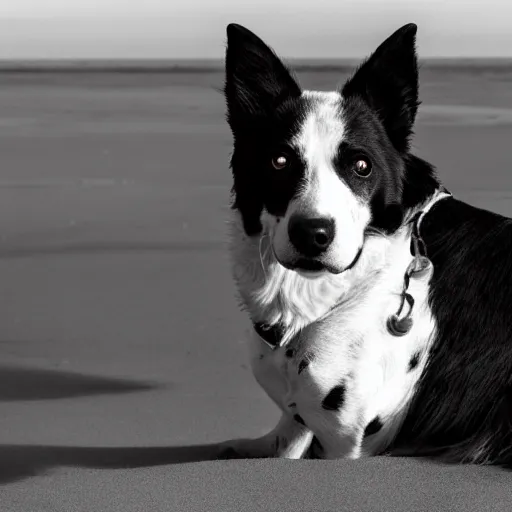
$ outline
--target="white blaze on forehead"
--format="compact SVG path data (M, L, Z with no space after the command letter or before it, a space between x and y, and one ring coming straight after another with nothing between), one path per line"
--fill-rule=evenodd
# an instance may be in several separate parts
M359 201L348 186L339 176L334 166L334 161L340 144L344 136L344 126L341 114L341 96L335 92L324 92L308 91L303 94L311 102L312 107L303 123L302 128L294 141L305 161L306 167L306 183L303 190L299 208L307 210L312 214L326 215L337 220L345 222L359 213L357 206ZM336 218L343 214L343 219Z
M312 106L298 134L293 141L301 153L307 164L309 175L315 168L332 165L332 161L338 150L339 145L344 135L344 127L341 115L341 95L335 92L304 91L303 96L312 102Z

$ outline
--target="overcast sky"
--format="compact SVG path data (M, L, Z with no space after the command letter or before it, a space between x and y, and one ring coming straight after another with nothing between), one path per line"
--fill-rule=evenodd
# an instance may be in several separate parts
M319 57L323 58L358 57L367 54L388 35L403 24L413 21L419 25L418 40L420 56L512 56L512 0L216 0L0 0L0 58L218 58L223 56L226 24L233 21L246 25L269 43L284 57Z

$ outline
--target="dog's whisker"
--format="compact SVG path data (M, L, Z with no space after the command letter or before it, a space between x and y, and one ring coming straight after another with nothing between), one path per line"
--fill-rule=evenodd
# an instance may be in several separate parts
M268 234L265 233L260 237L259 242L259 253L260 261L263 272L265 276L267 279L267 275L265 267L264 260L268 254L269 246L264 253L262 253L262 249L263 239L268 238Z

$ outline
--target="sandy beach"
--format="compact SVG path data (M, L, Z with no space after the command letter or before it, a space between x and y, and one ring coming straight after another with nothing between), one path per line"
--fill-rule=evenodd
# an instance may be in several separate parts
M208 461L208 447L201 446L234 437L259 436L271 428L280 414L251 377L243 341L247 322L236 306L225 247L230 180L228 165L231 139L224 117L221 73L215 72L146 73L8 73L0 76L0 512L263 511L506 511L512 502L512 474L494 468L448 467L417 460L378 458L355 461ZM421 68L421 107L414 144L416 153L432 161L451 193L474 204L512 217L512 73L511 68L425 68ZM347 72L304 70L297 75L306 88L328 89L343 81Z

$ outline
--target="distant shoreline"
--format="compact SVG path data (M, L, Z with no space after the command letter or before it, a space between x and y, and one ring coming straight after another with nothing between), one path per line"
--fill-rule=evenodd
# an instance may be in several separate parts
M195 73L202 74L223 72L223 62L219 60L137 60L124 59L126 60L0 60L0 72L5 73L149 73L175 74L184 73ZM458 70L487 69L496 71L501 70L509 72L512 70L512 58L433 58L420 60L420 64L423 69L445 69L449 68ZM361 59L328 60L324 59L288 59L287 61L296 71L303 72L311 71L320 72L350 71L361 62Z

